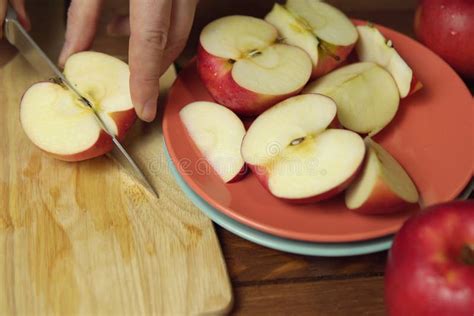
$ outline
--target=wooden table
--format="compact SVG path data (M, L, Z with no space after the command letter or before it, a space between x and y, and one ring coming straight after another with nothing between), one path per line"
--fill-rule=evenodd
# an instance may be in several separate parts
M216 226L233 286L235 299L233 313L239 315L384 315L383 288L383 278L387 252L361 256L341 258L333 258L311 257L288 254L266 248L244 240ZM337 4L351 17L365 19L382 24L413 37L414 0L401 1L395 0L365 1L335 0L330 2ZM201 0L192 34L188 46L178 61L183 64L194 54L199 30L208 22L222 15L239 13L260 16L271 7L271 1L256 1L252 0L230 1ZM107 38L103 32L99 32L94 49L110 51L115 55L126 54L127 40L118 41ZM113 3L114 11L124 13L127 7L125 1L108 2ZM43 0L35 3L30 2L30 13L34 14L37 5L44 5L47 0ZM474 82L467 82L470 89L474 92Z

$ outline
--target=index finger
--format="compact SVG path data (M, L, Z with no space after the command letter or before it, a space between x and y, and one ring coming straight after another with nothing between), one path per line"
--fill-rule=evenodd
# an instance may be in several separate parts
M131 30L129 53L129 62L131 74L130 79L130 85L132 100L138 116L145 121L151 121L155 118L156 114L157 101L159 92L159 78L163 53L166 46L171 14L172 0L132 0L130 6L130 32Z

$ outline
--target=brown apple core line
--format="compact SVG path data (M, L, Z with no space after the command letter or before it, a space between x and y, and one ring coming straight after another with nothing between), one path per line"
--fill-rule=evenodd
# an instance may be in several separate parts
M461 248L460 255L460 261L465 264L474 266L474 244L466 244Z
M253 50L251 50L248 54L247 53L248 57L252 57L257 56L263 53L260 53L262 52L256 49Z
M76 100L78 105L81 107L94 110L95 109L89 100L83 97L78 97ZM52 77L54 78L50 78L49 81L55 84L59 85L64 89L69 91L69 89L71 93L74 93L63 81L60 77Z
M262 54L262 52L256 49L252 50L250 50L246 55L246 57L254 57ZM228 63L233 64L237 61L234 59L228 59Z

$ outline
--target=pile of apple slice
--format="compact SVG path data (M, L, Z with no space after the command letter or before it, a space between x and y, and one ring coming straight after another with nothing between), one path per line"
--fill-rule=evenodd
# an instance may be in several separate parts
M206 26L201 33L197 61L198 71L204 84L216 102L194 102L184 107L180 113L182 121L197 148L225 183L232 182L241 177L249 168L262 185L275 197L291 202L306 203L327 199L345 190L346 207L362 213L373 214L394 212L406 203L417 203L419 194L412 180L397 160L370 138L389 124L396 115L401 100L422 87L412 70L384 36L371 24L356 26L339 10L321 1L313 0L288 0L285 5L275 4L264 20L246 16L230 16L219 19ZM246 132L238 115L257 116ZM346 63L354 47L358 58L357 62Z

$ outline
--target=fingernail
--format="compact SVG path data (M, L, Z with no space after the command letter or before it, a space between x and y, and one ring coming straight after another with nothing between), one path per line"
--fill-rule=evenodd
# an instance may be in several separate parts
M143 120L147 122L150 122L154 120L156 115L157 107L157 100L155 99L149 99L151 100L147 101L142 109L140 117Z

